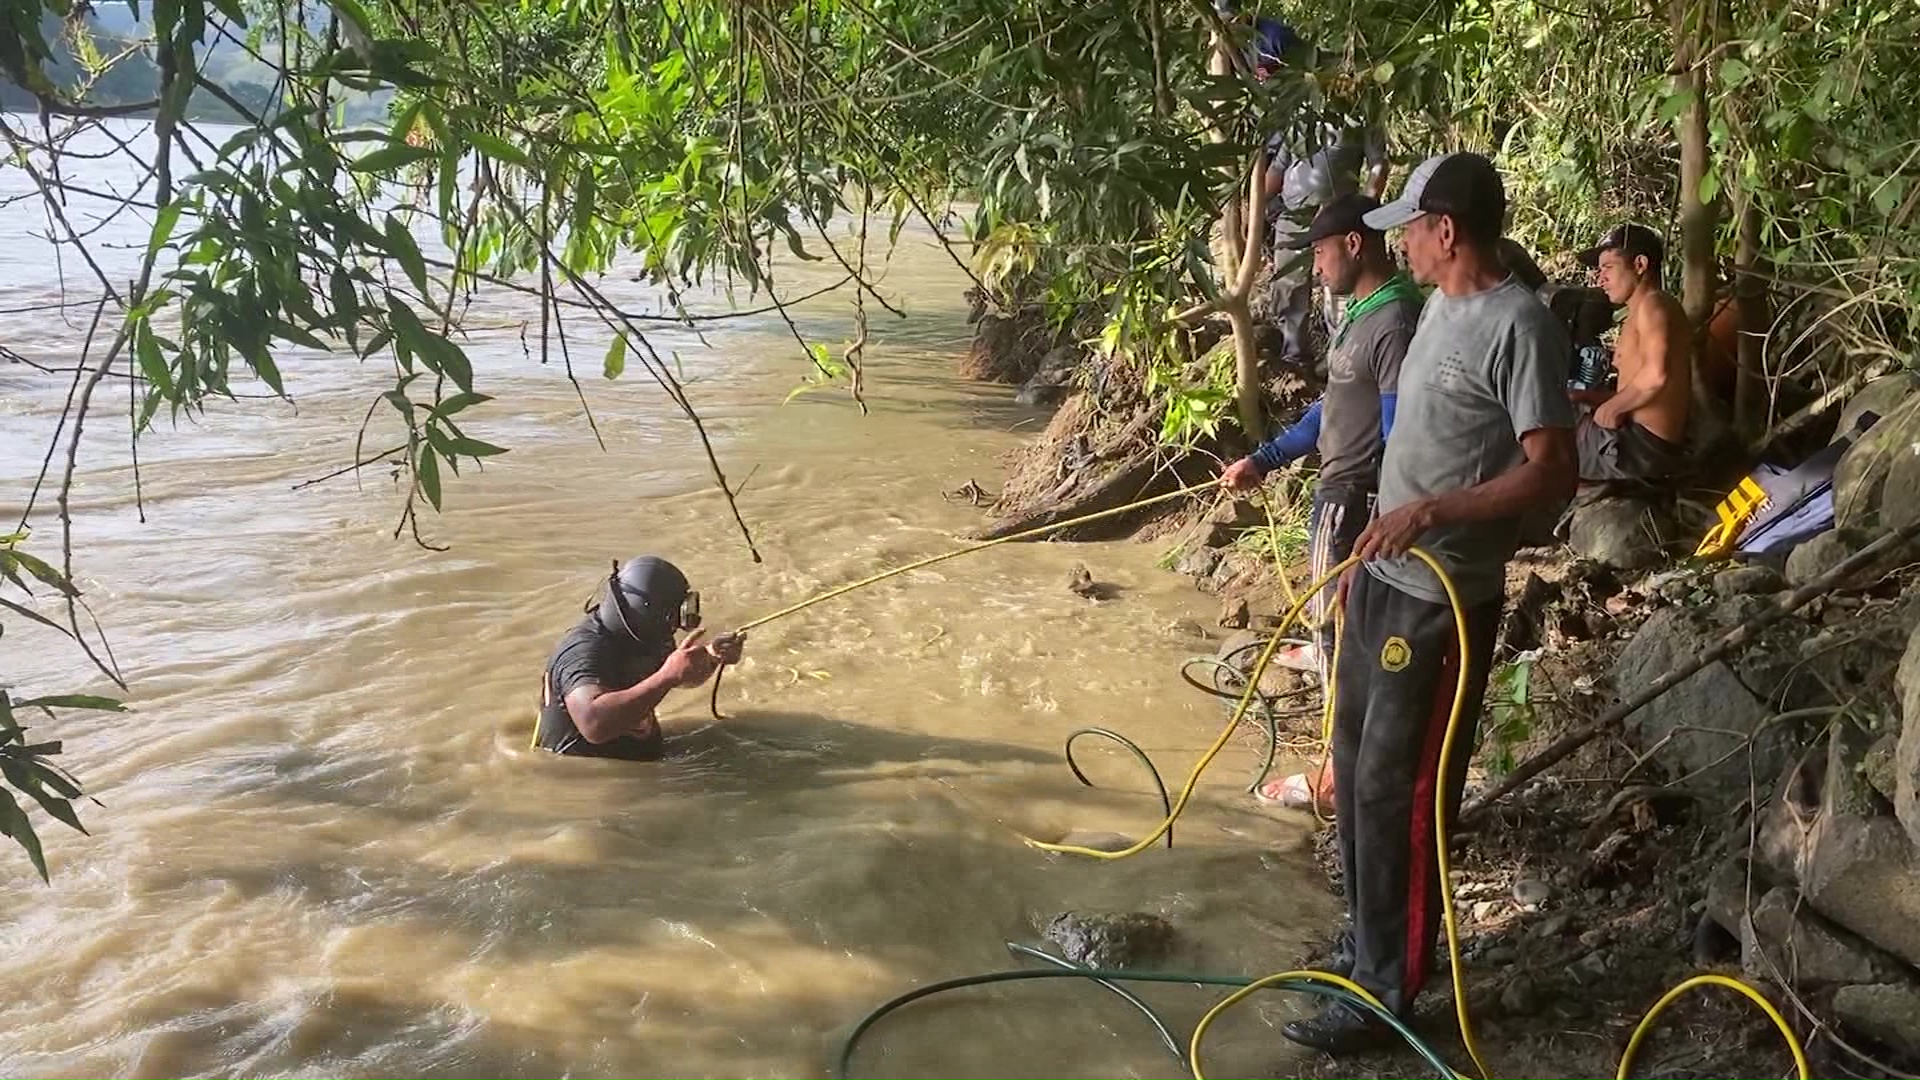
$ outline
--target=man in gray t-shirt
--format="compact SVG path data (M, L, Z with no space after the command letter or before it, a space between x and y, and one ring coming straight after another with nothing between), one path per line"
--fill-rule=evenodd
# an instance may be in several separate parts
M1448 154L1428 160L1411 174L1401 199L1365 216L1374 229L1405 228L1404 248L1414 279L1438 286L1425 306L1401 370L1395 421L1383 459L1376 517L1354 545L1364 564L1346 575L1345 627L1336 674L1333 749L1339 842L1351 927L1351 944L1332 965L1405 1017L1430 974L1441 913L1435 854L1436 802L1451 820L1460 802L1503 600L1505 566L1516 546L1521 515L1572 495L1577 482L1573 408L1565 390L1569 350L1559 322L1501 264L1498 247L1505 208L1504 186L1490 161L1476 154ZM1337 1003L1313 1017L1284 1025L1286 1037L1330 1053L1350 1053L1393 1042L1394 1034L1381 1020ZM1452 754L1443 776L1439 760L1463 666L1467 674ZM1437 560L1453 583L1465 632L1463 641L1445 584L1408 550L1417 546Z

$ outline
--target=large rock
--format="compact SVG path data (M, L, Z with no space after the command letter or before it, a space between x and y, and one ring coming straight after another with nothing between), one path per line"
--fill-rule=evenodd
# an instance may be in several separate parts
M1767 594L1778 592L1786 585L1779 571L1765 564L1734 565L1722 571L1713 578L1713 586L1717 596L1728 597L1740 595Z
M1883 419L1890 415L1920 387L1920 379L1904 371L1871 381L1852 397L1843 408L1833 437L1837 440L1852 432L1865 414L1872 413Z
M1729 933L1739 937L1745 934L1746 915L1751 899L1756 900L1769 891L1768 881L1759 867L1751 867L1747 858L1736 855L1724 859L1708 879L1705 900L1705 914Z
M1883 513L1891 503L1891 518L1910 521L1920 514L1920 469L1910 460L1920 453L1920 394L1909 397L1853 443L1836 464L1833 483L1837 523L1844 527L1870 527L1883 521ZM1896 462L1903 464L1898 483L1889 482Z
M1813 908L1828 919L1911 964L1920 964L1920 863L1902 826L1891 816L1846 814L1822 810L1809 814L1804 805L1791 798L1782 798L1769 810L1762 826L1761 855L1772 867L1799 881L1801 894Z
M1057 947L1066 959L1087 967L1106 969L1134 967L1150 964L1164 957L1172 945L1174 929L1166 920L1148 913L1104 913L1069 911L1056 916L1044 929L1043 936Z
M1791 586L1798 588L1826 574L1859 549L1859 536L1851 530L1829 529L1799 544L1792 549L1786 560L1786 579Z
M1778 979L1791 986L1819 987L1853 983L1878 983L1895 981L1904 977L1900 962L1832 925L1801 902L1795 888L1785 885L1768 891L1743 923L1741 936L1743 969L1751 979Z
M1894 806L1899 820L1914 843L1920 846L1920 628L1911 634L1896 675L1896 686L1903 718L1894 755Z
M1693 774L1687 783L1734 799L1746 797L1749 780L1749 749L1755 776L1775 777L1787 757L1787 739L1777 725L1753 736L1770 719L1770 711L1725 662L1714 662L1627 717L1627 732L1644 751L1665 740L1653 763L1671 777ZM1630 695L1709 647L1724 631L1684 607L1667 607L1654 612L1621 653L1614 667L1614 689L1622 696Z
M1843 1025L1906 1054L1920 1056L1920 989L1908 984L1880 984L1841 987L1833 997L1833 1009Z
M1641 501L1620 497L1603 497L1576 504L1572 509L1568 532L1568 545L1578 555L1617 569L1640 569L1656 565L1665 559L1664 545L1671 536L1671 526L1663 512Z
M1879 523L1885 529L1901 529L1920 520L1920 425L1913 429L1914 437L1895 446L1891 463L1880 493Z

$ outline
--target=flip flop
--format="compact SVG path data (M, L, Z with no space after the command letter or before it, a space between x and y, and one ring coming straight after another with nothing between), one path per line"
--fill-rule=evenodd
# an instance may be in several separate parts
M1282 779L1268 782L1253 792L1253 797L1262 804L1292 809L1311 809L1314 803L1314 794L1306 774L1293 774Z
M1334 813L1333 807L1326 801L1318 800L1307 774L1293 774L1282 779L1266 783L1251 794L1261 804L1289 809L1308 810L1329 817Z

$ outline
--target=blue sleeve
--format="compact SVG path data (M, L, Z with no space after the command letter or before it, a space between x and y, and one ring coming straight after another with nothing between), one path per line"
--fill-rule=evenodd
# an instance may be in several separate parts
M1397 393L1384 393L1380 399L1381 415L1380 430L1383 443L1389 438L1394 421L1397 403Z
M1264 475L1310 453L1318 444L1324 398L1314 401L1299 420L1275 438L1262 445L1251 455L1254 462Z

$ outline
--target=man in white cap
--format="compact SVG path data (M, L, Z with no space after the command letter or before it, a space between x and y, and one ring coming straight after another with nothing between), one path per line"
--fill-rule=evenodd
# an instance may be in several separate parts
M1350 946L1328 966L1372 991L1394 1013L1408 1016L1430 970L1441 914L1434 848L1436 793L1450 820L1460 802L1503 600L1505 566L1517 545L1523 514L1570 498L1576 486L1575 415L1566 388L1570 349L1559 321L1504 267L1498 250L1507 205L1502 182L1490 160L1457 152L1428 159L1411 174L1401 198L1364 216L1372 229L1401 229L1408 267L1416 280L1433 286L1401 369L1394 426L1383 457L1376 517L1354 545L1364 563L1344 578L1345 634L1337 672L1333 748L1340 849L1351 926ZM1391 1042L1392 1030L1371 1015L1338 1003L1282 1029L1288 1039L1338 1055ZM1468 675L1454 751L1443 777L1439 760L1462 664ZM1466 640L1461 640L1446 587L1426 564L1406 553L1418 545L1445 568L1463 608Z

